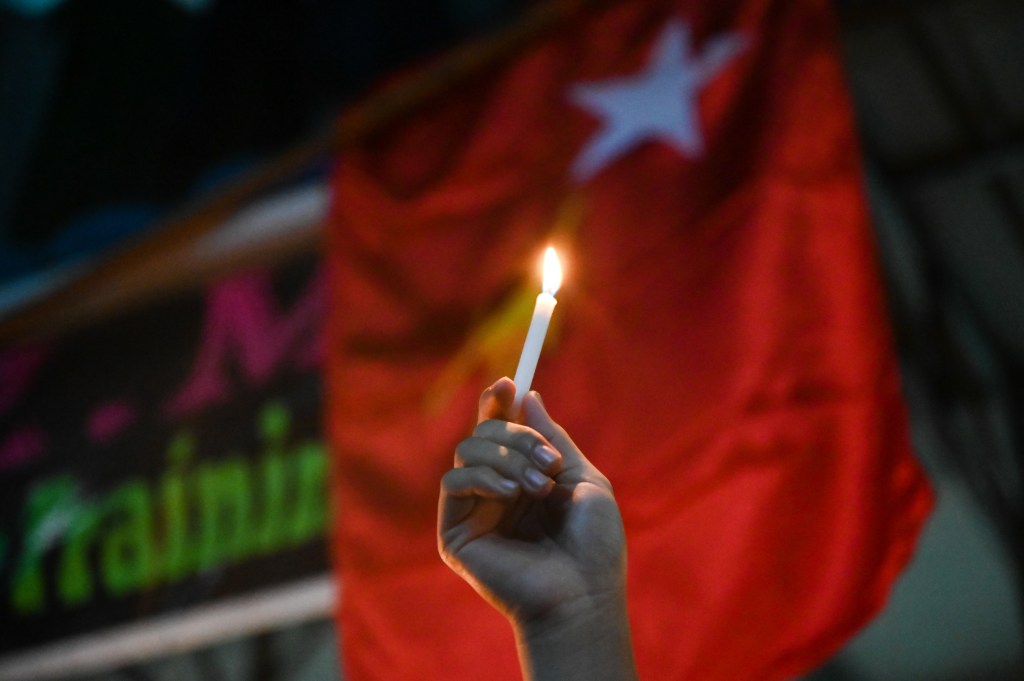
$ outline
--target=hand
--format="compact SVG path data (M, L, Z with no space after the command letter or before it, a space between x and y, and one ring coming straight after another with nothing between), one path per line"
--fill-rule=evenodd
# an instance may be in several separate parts
M480 398L477 428L456 448L455 467L443 477L439 508L439 549L444 561L513 622L531 678L633 678L632 653L625 611L625 539L621 518L608 480L584 456L563 429L551 419L537 393L528 393L523 400L523 424L510 422L515 385L505 377L484 391Z

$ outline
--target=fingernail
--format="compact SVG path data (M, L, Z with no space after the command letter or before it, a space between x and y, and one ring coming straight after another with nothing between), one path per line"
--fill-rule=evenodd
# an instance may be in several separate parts
M542 489L547 485L549 478L539 471L532 468L528 468L525 473L525 477L532 487L538 490Z
M514 492L518 489L518 483L512 480L506 479L502 479L498 484L500 489L506 494L510 494Z
M538 402L544 407L544 403L542 398L539 392L535 391L531 391L532 393L535 397Z
M533 448L533 458L541 467L546 468L554 463L558 457L557 453L547 445L539 444Z

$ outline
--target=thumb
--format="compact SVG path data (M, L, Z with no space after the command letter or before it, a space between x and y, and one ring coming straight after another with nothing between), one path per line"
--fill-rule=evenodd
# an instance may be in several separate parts
M482 392L478 404L478 423L491 419L513 420L512 415L512 407L515 394L515 385L509 377L502 377Z

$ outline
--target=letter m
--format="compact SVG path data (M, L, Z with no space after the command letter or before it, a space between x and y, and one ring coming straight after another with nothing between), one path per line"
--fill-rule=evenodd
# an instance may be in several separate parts
M231 278L212 287L207 293L204 324L198 353L188 378L164 406L167 414L178 417L229 397L230 387L227 372L229 364L234 363L240 377L253 386L263 385L286 363L303 369L316 367L322 356L326 286L322 267L312 277L305 290L286 313L278 313L270 275L264 272L250 273Z

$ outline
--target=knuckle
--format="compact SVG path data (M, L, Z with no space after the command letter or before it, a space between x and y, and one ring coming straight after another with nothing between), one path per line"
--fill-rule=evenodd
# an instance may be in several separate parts
M478 437L484 437L489 434L497 432L503 429L503 425L507 422L491 418L493 419L487 419L479 423L474 429L474 434Z
M475 460L479 455L479 451L483 442L480 438L474 436L463 440L455 447L455 455L456 461L460 464L465 464L466 462Z
M459 464L463 463L465 461L467 448L469 447L468 440L462 440L455 448L454 454L456 463Z
M458 469L450 469L441 477L441 485L443 490L451 490L456 484L458 476Z
M439 534L437 542L437 547L438 553L444 563L451 567L455 567L457 564L453 550L446 540L443 534Z
M524 431L517 434L513 439L513 448L524 454L528 455L537 445L541 444L540 438L530 431Z

